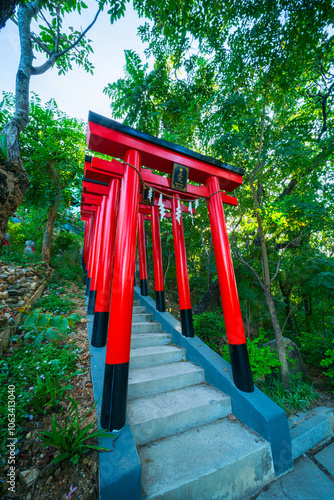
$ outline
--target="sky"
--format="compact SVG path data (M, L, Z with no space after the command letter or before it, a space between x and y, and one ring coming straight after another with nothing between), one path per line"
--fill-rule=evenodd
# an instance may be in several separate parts
M64 111L71 117L81 118L86 121L90 110L107 117L111 117L109 98L103 94L103 88L108 84L122 77L125 63L124 49L132 49L139 53L144 60L144 47L137 33L137 29L144 21L139 19L131 4L127 4L126 16L111 25L106 11L101 13L96 23L87 35L93 41L92 46L95 53L90 56L90 60L95 67L94 75L87 74L83 69L76 66L64 76L59 76L56 68L51 69L41 75L31 77L30 90L38 94L44 103L54 97L60 110ZM0 33L0 91L15 92L15 80L20 54L18 28L10 19ZM94 0L85 0L88 7L81 16L77 15L70 20L70 24L77 30L81 25L83 29L93 20L96 10L96 4Z

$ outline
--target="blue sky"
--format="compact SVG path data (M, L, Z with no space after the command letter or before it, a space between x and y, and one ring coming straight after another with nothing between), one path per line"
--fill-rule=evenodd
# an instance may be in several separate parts
M101 93L105 85L123 76L124 60L124 49L134 49L144 58L143 52L145 48L137 34L137 27L143 23L132 9L132 5L128 3L125 17L111 25L107 13L103 12L87 35L93 42L94 54L89 58L95 67L93 76L76 67L64 76L58 76L57 69L52 69L41 75L31 77L30 89L38 94L44 102L54 97L59 108L70 116L87 120L89 109L110 118L109 98ZM6 27L0 31L0 83L0 91L4 90L14 92L15 88L15 80L20 54L19 47L18 28L9 20ZM76 28L82 26L83 30L91 22L96 11L95 0L87 0L86 3L90 8L83 12L83 15L71 19L69 24Z

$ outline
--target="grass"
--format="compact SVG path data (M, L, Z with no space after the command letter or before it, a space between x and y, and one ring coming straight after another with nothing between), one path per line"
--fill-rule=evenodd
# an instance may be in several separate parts
M41 308L45 311L56 313L65 314L70 313L75 307L75 303L67 298L59 297L59 291L53 291L46 295L42 296L40 300L34 305L34 308Z
M280 381L272 376L268 381L259 383L259 388L271 399L284 410L287 415L293 414L299 411L307 411L314 407L319 399L318 393L314 390L313 386L306 381L296 378L291 380L291 386L290 390L284 389Z

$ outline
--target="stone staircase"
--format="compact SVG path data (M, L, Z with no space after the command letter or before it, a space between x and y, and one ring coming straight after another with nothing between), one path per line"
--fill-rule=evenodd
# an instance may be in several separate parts
M231 402L229 397L206 383L203 369L185 360L185 350L171 344L171 335L161 331L161 325L152 321L152 316L138 303L134 301L128 396L128 417L142 467L142 479L143 497L149 499L207 500L212 499L236 499L269 483L274 477L272 458L269 443L245 426L231 414Z

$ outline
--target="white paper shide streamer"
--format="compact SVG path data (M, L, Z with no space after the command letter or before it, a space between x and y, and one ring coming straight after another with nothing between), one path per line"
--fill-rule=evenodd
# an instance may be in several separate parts
M165 215L166 211L164 205L163 206L162 194L160 194L158 205L159 206L160 220L162 220Z
M192 203L190 200L188 210L190 212L192 221L192 225L194 225L193 216L192 207Z
M149 201L152 201L153 189L154 188L150 187L148 193L148 197Z
M178 223L180 224L181 220L181 216L182 212L180 202L180 200L178 200L178 203L175 214L175 217Z

